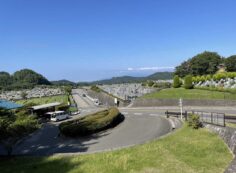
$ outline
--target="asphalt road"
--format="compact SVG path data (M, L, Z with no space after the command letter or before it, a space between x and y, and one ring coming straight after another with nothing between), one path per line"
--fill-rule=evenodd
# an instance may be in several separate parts
M109 150L126 147L142 143L159 137L171 131L170 124L168 120L158 115L149 116L149 114L134 113L133 111L125 110L125 121L113 129L108 130L88 137L73 139L58 136L59 132L58 127L59 123L49 123L45 124L42 128L29 137L24 140L14 148L13 154L20 155L32 155L37 156L68 153L66 154L75 154L90 153ZM4 150L0 150L0 155L4 154Z
M115 128L87 137L73 139L60 136L58 126L61 122L53 122L44 124L42 128L37 131L23 140L14 147L13 154L18 155L29 155L38 156L58 154L78 154L98 152L121 148L144 143L147 141L158 138L170 132L171 128L170 122L165 118L163 117L166 110L173 111L179 111L179 107L156 107L150 108L120 108L121 113L125 114L125 120ZM73 96L78 106L82 110L81 114L71 118L74 118L85 115L102 109L103 108L98 107L93 104L94 103L81 96L85 92L82 90L73 90ZM236 108L230 107L184 107L185 110L196 110L226 113L228 115L236 115ZM0 146L0 155L4 155L7 153Z
M82 109L91 108L96 108L96 107L92 101L91 101L87 98L82 96L83 94L87 94L86 93L83 89L73 89L72 91L72 95L74 99L77 104L78 107Z

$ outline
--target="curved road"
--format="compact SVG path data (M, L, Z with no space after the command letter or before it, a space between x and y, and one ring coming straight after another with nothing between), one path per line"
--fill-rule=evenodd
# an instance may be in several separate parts
M23 141L14 149L13 154L22 155L47 155L67 153L78 154L85 153L89 153L120 148L143 143L149 140L157 138L171 131L169 121L164 118L160 116L147 116L144 114L129 113L128 110L125 113L125 121L113 129L112 129L87 137L72 139L59 136L58 125L60 123L51 123L45 124L43 128L34 133L31 137L29 137ZM0 154L4 154L4 150L0 150Z

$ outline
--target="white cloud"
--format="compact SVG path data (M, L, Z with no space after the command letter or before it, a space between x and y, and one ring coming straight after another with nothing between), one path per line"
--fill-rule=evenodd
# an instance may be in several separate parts
M128 71L133 71L135 69L131 68L128 68Z
M174 67L144 67L134 68L130 67L126 70L131 71L152 71L167 70L174 70Z

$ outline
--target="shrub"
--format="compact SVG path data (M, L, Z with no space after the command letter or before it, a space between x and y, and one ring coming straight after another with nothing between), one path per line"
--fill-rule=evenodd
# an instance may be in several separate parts
M192 80L192 76L191 75L187 75L184 80L184 88L187 89L192 89L193 87Z
M202 127L202 123L200 121L200 117L198 115L194 114L190 114L188 120L188 126L192 127L193 129L197 129L201 127Z
M147 81L147 83L148 87L152 87L154 84L155 83L151 80Z
M171 88L171 83L167 82L157 82L159 83L155 83L153 86L153 87L158 88L164 89L167 88Z
M174 88L178 88L182 85L181 84L179 76L176 75L174 78L173 85Z
M120 114L119 110L116 108L110 108L110 109L102 111L80 118L71 121L65 122L60 124L59 128L61 133L65 135L66 136L72 137L83 136L95 133L115 126L124 120L124 116Z
M94 91L99 93L100 91L101 93L101 89L95 85L93 85L93 87L92 85L90 89Z

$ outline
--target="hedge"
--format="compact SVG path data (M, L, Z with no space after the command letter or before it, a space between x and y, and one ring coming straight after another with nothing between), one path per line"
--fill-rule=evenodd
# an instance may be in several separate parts
M66 122L60 124L59 128L61 133L66 136L73 137L84 136L92 134L115 126L122 122L124 120L124 116L121 114L117 108L109 108L111 109L101 111L93 114L70 121Z

